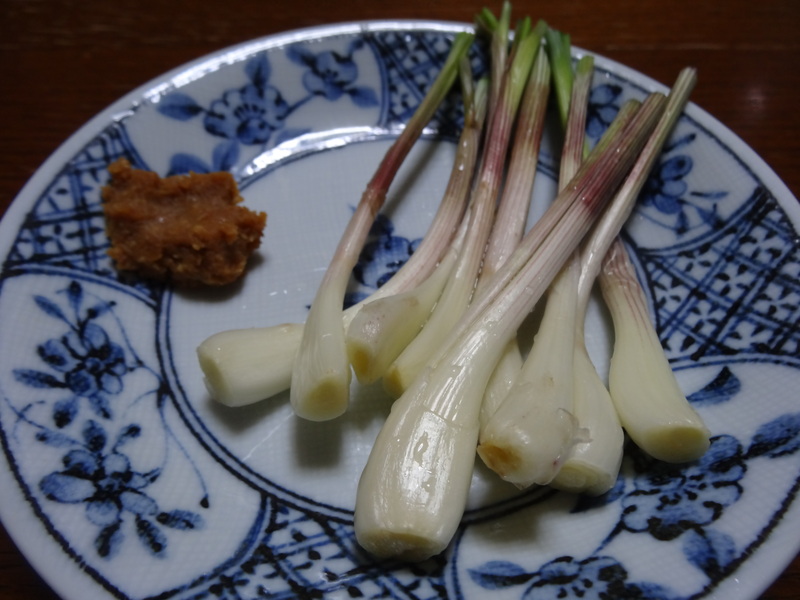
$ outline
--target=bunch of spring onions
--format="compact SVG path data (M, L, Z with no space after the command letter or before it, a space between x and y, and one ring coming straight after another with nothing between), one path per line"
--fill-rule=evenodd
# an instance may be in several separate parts
M646 300L619 234L663 145L682 112L695 81L693 69L683 70L668 96L658 93L626 104L593 149L584 137L593 70L592 57L582 57L573 68L569 37L525 17L512 31L508 2L497 18L486 9L477 18L478 30L490 35L490 74L474 82L467 58L473 34L458 35L443 69L409 123L379 166L340 242L304 323L222 332L206 340L197 351L211 396L228 405L244 405L290 389L290 403L299 417L320 421L334 418L346 411L352 371L361 383L380 381L396 400L372 448L358 486L354 522L358 543L376 556L420 560L444 551L458 526L467 500L476 454L499 476L520 487L546 484L566 491L599 494L611 489L619 471L625 431L635 443L658 459L676 462L696 459L708 448L709 432L679 389L647 311ZM446 94L459 79L466 115L446 193L420 247L389 282L362 303L342 311L344 290L367 233L400 164ZM525 232L546 108L553 90L564 134L558 192L541 218ZM615 342L607 388L590 359L584 341L585 310L596 278L613 319ZM523 322L541 299L545 303L542 320L528 355L524 357L516 338Z

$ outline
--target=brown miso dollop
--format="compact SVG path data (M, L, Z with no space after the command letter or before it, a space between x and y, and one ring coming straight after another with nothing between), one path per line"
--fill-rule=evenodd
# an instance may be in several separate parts
M132 168L127 159L119 159L107 168L112 178L102 191L106 230L111 245L108 251L118 270L134 272L145 278L168 281L178 284L219 286L232 283L242 276L251 255L259 247L267 219L266 213L253 211L243 206L237 185L230 173L219 172L161 177L154 172Z

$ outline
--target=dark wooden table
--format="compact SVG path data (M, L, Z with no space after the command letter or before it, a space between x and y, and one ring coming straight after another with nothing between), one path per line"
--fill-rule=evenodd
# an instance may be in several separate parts
M405 0L401 3L366 0L229 0L221 2L130 0L105 1L95 0L0 0L0 95L3 105L0 147L0 211L4 211L26 181L57 146L96 113L132 89L185 62L239 42L282 31L335 22L376 19L430 19L468 22L485 3L468 0ZM691 99L726 124L770 164L795 195L800 194L800 123L797 94L800 89L800 42L796 33L800 22L800 2L789 0L676 0L669 2L626 0L539 2L519 0L514 4L514 14L545 18L552 25L572 34L573 43L628 65L669 85L683 65L698 66L700 81ZM4 530L0 527L0 597L4 600L48 600L56 598L16 549ZM800 561L798 557L763 596L765 600L794 599L800 595ZM500 1L486 4L497 12Z

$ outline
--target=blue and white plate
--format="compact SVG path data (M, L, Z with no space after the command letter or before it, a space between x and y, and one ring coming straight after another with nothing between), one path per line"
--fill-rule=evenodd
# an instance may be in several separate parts
M0 438L4 455L0 477L0 517L17 544L53 588L66 599L107 598L470 598L755 598L799 550L800 524L800 205L762 160L714 119L692 104L681 119L626 231L665 347L685 391L713 431L713 447L701 461L678 467L659 464L631 450L616 488L604 497L591 499L540 489L519 493L478 467L463 525L446 553L421 565L376 562L360 550L353 537L352 516L356 482L389 404L379 387L355 386L350 412L332 423L309 423L293 417L285 395L236 410L213 403L204 388L194 349L206 337L221 330L302 320L345 223L377 163L435 75L460 25L425 22L378 22L326 27L274 36L219 52L166 75L119 101L72 136L36 174L7 212L0 230ZM247 206L270 214L264 242L242 283L225 290L188 293L119 278L108 258L100 198L108 164L120 157L160 173L228 169L238 178ZM406 258L424 232L444 188L460 122L457 101L440 111L401 173L353 281L352 298L370 292ZM599 56L587 133L596 139L624 100L664 86ZM598 305L590 313L589 342L599 369L608 364L608 323ZM546 139L534 196L535 208L553 193L553 140Z

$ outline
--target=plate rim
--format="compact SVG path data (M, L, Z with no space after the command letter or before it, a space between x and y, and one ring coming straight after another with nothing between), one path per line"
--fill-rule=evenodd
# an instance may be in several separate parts
M20 205L26 197L45 188L47 172L67 156L74 146L80 146L103 128L99 125L123 118L140 101L155 94L166 85L174 84L179 75L196 71L205 65L221 63L223 58L245 57L255 50L278 46L292 41L376 31L388 31L404 29L450 32L473 31L475 27L468 22L418 19L381 19L331 23L269 34L223 47L177 66L151 79L118 98L86 121L64 140L47 156L26 181L14 197L0 221L0 251L8 249L4 239L8 222L19 216L23 209ZM686 113L698 120L712 125L715 135L736 149L737 153L763 180L792 221L796 229L800 229L800 201L766 161L749 146L744 139L702 107L690 100L685 109ZM573 56L579 57L588 53L595 57L597 66L602 66L639 83L649 90L663 92L668 90L667 85L639 71L597 52L573 45Z

